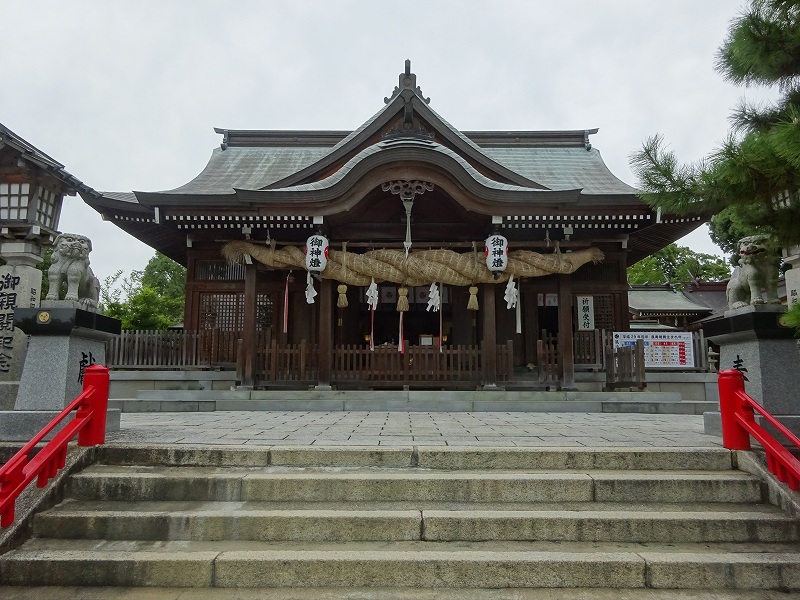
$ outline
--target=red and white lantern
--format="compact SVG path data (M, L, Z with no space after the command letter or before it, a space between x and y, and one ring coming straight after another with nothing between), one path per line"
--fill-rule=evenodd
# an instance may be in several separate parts
M487 268L496 278L506 269L508 262L508 241L504 236L497 234L493 234L487 238L485 243L486 261Z
M327 237L317 234L308 238L305 250L305 257L306 269L309 273L318 274L322 273L326 269L329 253L329 243Z

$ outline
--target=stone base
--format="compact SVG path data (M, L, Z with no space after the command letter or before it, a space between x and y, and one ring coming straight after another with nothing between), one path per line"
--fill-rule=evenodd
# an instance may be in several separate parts
M703 412L704 422L704 433L721 437L721 414L718 412ZM800 437L800 416L792 415L775 415L776 419L794 434ZM756 415L756 422L760 425L778 441L785 446L790 447L795 446L781 434L761 416Z
M74 334L63 336L32 336L14 409L24 411L61 410L82 392L81 368L92 364L105 364L105 345L103 341Z
M19 387L19 381L0 381L0 411L13 410Z
M725 318L707 322L703 328L707 339L720 346L720 369L742 369L746 374L745 391L769 412L774 415L800 415L800 350L793 336L793 331L779 323L785 308L768 305L746 307L725 313Z
M43 429L50 421L58 415L61 411L31 411L17 410L15 411L0 411L0 441L27 442ZM121 411L117 409L107 409L106 432L119 431ZM61 425L44 439L51 439L72 417L64 420Z

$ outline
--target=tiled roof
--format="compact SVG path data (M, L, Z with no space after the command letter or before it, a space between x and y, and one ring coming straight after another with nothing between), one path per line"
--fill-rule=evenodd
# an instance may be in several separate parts
M435 142L412 139L397 139L399 140L384 141L365 148L329 177L319 181L287 188L296 191L316 190L330 187L344 177L357 164L370 156L400 145L424 147L444 155L454 160L477 182L486 187L499 190L520 191L531 191L542 192L542 190L528 188L497 182L481 174L462 157L452 150Z
M329 153L332 149L324 147L230 147L224 150L220 148L214 150L208 163L201 173L191 181L169 192L180 194L230 194L234 188L245 189L259 189L269 185L308 166Z
M606 166L598 150L579 147L537 147L495 148L485 147L481 150L487 155L512 170L551 189L569 189L582 188L584 194L621 194L625 195L636 194L636 190L615 177Z
M691 301L680 292L669 290L660 287L652 290L640 289L629 290L628 295L629 306L633 311L653 313L672 313L676 312L689 313L708 313L711 309Z

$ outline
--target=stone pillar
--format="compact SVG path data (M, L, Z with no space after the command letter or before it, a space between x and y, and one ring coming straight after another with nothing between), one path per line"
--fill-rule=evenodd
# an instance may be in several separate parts
M42 282L42 272L35 266L41 262L39 244L32 242L17 241L0 243L0 254L7 264L0 267L0 410L11 410L15 403L28 345L28 336L14 325L14 309L19 308L35 308L39 306Z

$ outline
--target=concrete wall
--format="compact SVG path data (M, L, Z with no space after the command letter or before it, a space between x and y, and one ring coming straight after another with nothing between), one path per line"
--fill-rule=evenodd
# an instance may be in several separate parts
M111 370L109 398L135 398L139 390L230 390L235 383L235 371L209 371L197 370L175 371L144 370L140 371L121 371Z
M718 403L719 399L717 384L717 373L646 371L647 390L653 392L675 392L680 393L684 401L712 401ZM575 372L576 386L580 391L601 391L605 382L605 372Z
M137 398L137 392L144 390L230 390L235 384L235 373L231 371L205 371L199 370L177 371L116 371L112 370L110 374L110 399ZM719 401L716 373L647 372L647 389L651 392L673 392L680 393L684 401ZM576 372L576 387L581 391L601 391L605 380L605 373L583 372Z

